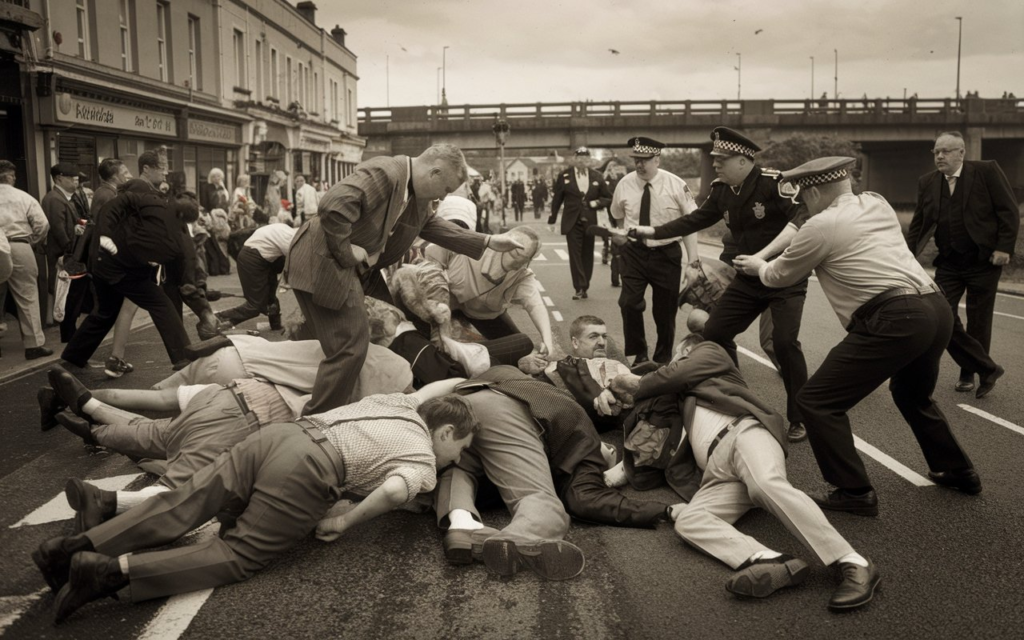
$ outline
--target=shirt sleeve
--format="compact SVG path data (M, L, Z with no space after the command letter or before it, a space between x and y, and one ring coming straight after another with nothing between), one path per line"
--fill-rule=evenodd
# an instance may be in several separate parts
M26 199L28 205L27 210L27 217L32 230L32 234L29 241L34 244L45 238L49 230L49 221L39 203L29 195Z
M436 474L438 470L432 465L425 462L421 463L408 462L389 471L383 481L393 477L399 477L405 482L407 493L402 503L410 502L417 494L432 491L436 485L437 479Z
M793 238L792 242L782 255L759 268L759 278L767 287L782 288L797 283L809 275L827 256L831 250L832 243L818 227L820 225L804 225Z
M719 209L715 200L715 194L713 190L702 206L695 208L681 217L655 228L654 239L664 239L685 236L708 227L722 219L723 215Z
M613 218L620 220L624 219L625 215L624 200L624 180L619 182L613 194L612 201L610 207L610 212Z

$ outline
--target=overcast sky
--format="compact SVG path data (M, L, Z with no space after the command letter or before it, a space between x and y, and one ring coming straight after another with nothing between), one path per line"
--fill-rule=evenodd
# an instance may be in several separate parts
M840 97L902 97L904 92L926 98L955 96L958 16L964 17L961 92L980 90L982 97L999 97L1006 90L1024 97L1024 0L634 0L507 0L319 0L317 22L327 30L339 23L348 33L347 45L358 57L358 106L393 106L437 103L437 68L442 66L442 47L447 44L446 91L450 104L629 100L736 99L737 90L737 53L742 53L742 98L804 99L811 95L811 55L814 59L814 91L833 93L836 49Z

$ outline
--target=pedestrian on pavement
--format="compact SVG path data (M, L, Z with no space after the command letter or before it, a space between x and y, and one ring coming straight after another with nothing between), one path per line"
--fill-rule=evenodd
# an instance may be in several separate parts
M628 479L635 488L651 488L659 483L641 477L662 474L687 501L670 508L677 534L692 546L724 562L736 572L725 585L728 591L742 597L767 597L779 589L803 583L810 567L801 559L779 553L737 530L732 524L750 510L759 506L778 518L825 566L837 565L843 578L827 606L837 612L865 606L871 599L880 579L877 567L862 556L838 533L811 498L791 485L786 475L787 430L781 417L751 391L727 353L719 344L703 341L687 349L682 358L642 377L627 373L612 379L601 406L603 413L615 413L609 399L624 407L635 404L634 416L645 416L627 423L625 460L605 474L612 486L626 485ZM675 429L652 431L650 415L666 397L671 410L682 416ZM655 431L666 436L660 441L652 436Z
M294 187L295 191L294 202L294 216L298 218L300 225L317 214L320 194L315 187L307 183L303 175L296 175L294 179Z
M11 293L18 308L18 318L26 360L52 355L52 350L46 348L38 294L38 264L33 246L45 242L49 228L49 221L38 201L29 194L14 187L16 176L16 166L9 161L0 159L0 231L9 245L11 268L9 276L0 280L0 287ZM4 310L0 307L0 320Z
M692 214L656 228L636 229L637 237L663 238L694 233L724 219L740 253L767 260L782 252L803 221L802 209L780 190L779 172L759 167L753 157L761 148L743 134L725 127L716 127L711 134L713 165L718 178L712 183L708 199ZM787 413L790 442L802 441L807 435L795 398L807 379L807 368L799 338L799 333L807 286L806 279L794 282L786 288L776 289L765 286L757 277L738 273L710 314L703 337L724 346L738 365L735 337L744 331L767 309L771 309L773 328L772 341L787 394Z
M55 591L55 622L61 622L83 605L129 586L134 602L219 586L245 580L316 530L318 538L326 542L337 540L349 528L395 508L435 487L437 470L457 461L478 428L474 415L463 399L440 395L454 384L444 383L410 394L379 395L302 421L273 424L256 430L176 489L157 494L136 507L79 535L49 539L32 556L50 587ZM154 552L139 552L170 544L223 511L236 519L216 536L198 544ZM345 490L367 496L354 509L337 517L323 518Z
M1002 267L1008 263L1014 251L1020 223L1020 214L1013 190L997 162L965 160L965 143L960 132L947 132L939 135L935 142L933 152L937 169L919 178L917 206L907 234L908 247L918 256L922 253L933 234L939 252L934 262L936 283L940 286L953 312L954 328L948 351L961 369L955 388L959 393L975 390L975 374L980 376L976 397L981 398L990 392L1005 370L989 356L994 309ZM967 329L960 321L959 304L966 291Z
M938 288L907 247L896 213L881 196L869 192L852 194L850 171L856 163L854 158L831 157L814 160L782 173L782 179L799 187L798 201L805 203L811 216L781 256L768 262L757 256L738 256L733 263L747 274L757 274L765 286L783 289L804 281L814 269L822 289L848 334L831 352L796 397L805 420L812 448L825 480L839 488L817 502L824 508L871 516L878 514L878 500L863 463L856 450L847 412L887 380L895 404L913 431L930 469L928 475L935 483L971 494L981 493L981 480L932 396L938 375L941 355L948 344L953 325L952 313Z
M447 196L465 182L467 169L462 152L452 144L433 145L416 158L404 156L372 158L322 196L318 215L305 223L294 236L284 270L308 326L324 348L325 355L307 412L320 412L346 404L350 400L353 384L364 361L369 338L369 328L363 298L364 294L389 302L391 297L380 271L401 260L418 236L444 247L479 259L488 247L501 252L524 248L519 243L505 235L489 236L464 229L435 215L430 201Z
M531 192L533 204L535 219L540 219L542 211L547 200L548 192L546 182L543 178L538 178L534 184Z
M216 209L225 211L229 208L230 194L225 185L225 176L223 170L214 167L208 174L207 182L200 191L200 202L206 215ZM207 230L210 237L204 244L208 274L213 276L230 274L230 262L226 254L221 250L219 242L213 236L213 230L208 226Z
M243 304L217 313L217 318L228 322L233 326L263 314L267 315L272 329L281 329L281 310L277 295L278 277L283 270L290 245L297 231L294 227L281 223L273 223L256 228L245 242L236 259L239 278L245 299Z
M645 296L648 285L653 289L653 314L657 332L657 340L653 355L653 361L663 364L671 360L674 343L677 304L683 264L699 261L696 235L693 230L682 233L659 234L658 239L640 239L620 246L622 290L618 301L622 316L626 356L634 356L634 365L650 360L644 325ZM635 170L622 178L616 188L610 210L612 216L622 223L620 232L624 233L637 228L651 229L651 225L663 225L684 220L697 208L693 197L684 180L660 168L660 157L665 144L650 138L638 136L628 140L629 156L634 158Z
M560 209L564 208L560 232L566 237L571 277L574 291L573 300L586 299L593 271L594 249L594 236L586 233L589 226L597 225L597 212L611 204L611 193L602 175L591 167L591 153L587 147L579 147L575 151L568 168L557 177L554 184L550 216L547 223L554 226Z
M82 233L78 229L80 220L78 211L71 200L78 186L79 174L78 168L70 163L62 162L51 167L50 173L53 186L49 192L42 197L41 205L50 225L46 246L46 278L48 294L53 297L55 291L58 259L73 252L75 238ZM48 302L47 320L52 320L52 309L53 301Z

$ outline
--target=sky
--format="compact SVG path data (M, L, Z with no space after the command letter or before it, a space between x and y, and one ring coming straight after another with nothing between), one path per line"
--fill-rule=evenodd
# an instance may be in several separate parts
M449 104L477 104L591 101L704 100L736 99L738 79L742 99L803 99L811 97L813 56L814 97L833 93L837 51L839 98L882 97L900 98L917 93L921 99L956 96L958 16L964 17L960 92L979 91L982 97L999 97L1007 90L1024 97L1024 0L631 0L509 0L318 0L317 23L328 31L337 23L347 31L346 45L357 57L359 108L437 104L438 68L442 66Z

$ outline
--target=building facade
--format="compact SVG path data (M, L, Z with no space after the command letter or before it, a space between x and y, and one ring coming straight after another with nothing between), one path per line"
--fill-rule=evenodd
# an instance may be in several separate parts
M7 77L16 61L19 95L21 126L27 189L39 196L49 187L48 167L57 162L72 162L95 183L97 164L106 157L120 157L135 174L137 157L145 150L158 150L166 159L169 171L182 172L189 188L198 189L214 167L223 170L230 188L242 173L251 176L251 196L261 205L267 181L278 171L286 173L288 184L298 174L330 184L346 176L361 159L365 141L356 134L356 56L344 46L345 32L338 26L329 33L315 24L316 7L311 1L291 5L284 0L10 0L35 12L43 24L35 30L25 27L6 64L0 48L0 77Z

